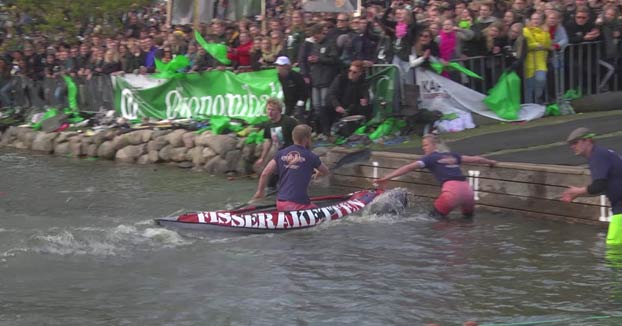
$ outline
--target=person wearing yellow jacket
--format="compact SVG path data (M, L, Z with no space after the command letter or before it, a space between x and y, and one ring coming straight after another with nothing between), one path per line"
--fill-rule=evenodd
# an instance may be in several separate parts
M542 27L543 19L541 13L535 11L531 16L528 26L524 27L523 33L527 46L528 51L524 63L525 92L524 103L534 103L543 104L542 96L546 86L546 79L548 52L551 48L551 41L549 32Z

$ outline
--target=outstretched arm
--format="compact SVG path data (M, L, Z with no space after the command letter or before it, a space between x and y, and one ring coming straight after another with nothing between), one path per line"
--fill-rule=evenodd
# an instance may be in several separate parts
M592 196L600 194L604 192L607 188L607 179L595 179L590 185L581 187L570 186L562 195L562 200L566 202L572 202L575 198L583 196Z
M423 168L424 166L423 162L419 161L416 161L409 164L403 166L395 170L383 177L376 180L375 179L375 184L377 184L380 188L384 188L385 185L387 181L391 179L405 174L411 171L416 169Z
M460 160L464 163L471 163L482 164L487 165L491 167L495 166L498 162L494 160L487 159L483 157L479 156L472 156L462 155Z
M252 198L251 200L261 199L261 198L265 197L265 188L269 178L271 174L275 172L277 168L277 166L276 162L273 158L266 166L262 172L259 180L258 185L256 192Z

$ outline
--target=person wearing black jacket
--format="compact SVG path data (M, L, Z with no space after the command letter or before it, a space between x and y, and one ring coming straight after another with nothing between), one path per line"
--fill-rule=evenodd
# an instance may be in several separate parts
M325 124L327 120L322 117L330 115L330 109L326 100L328 88L338 73L339 69L339 57L337 48L335 43L327 38L325 28L320 24L316 24L311 27L311 37L306 39L300 50L298 63L299 63L301 73L304 77L306 82L311 84L312 88L312 104L313 108L312 113L314 120L318 120L320 130L326 137L330 135L331 124Z
M339 118L354 115L364 115L369 121L373 114L371 104L370 106L369 85L364 75L365 71L364 61L358 60L354 60L350 66L347 73L340 74L331 84L328 91L328 103L333 110L330 111L330 114L322 117L328 123L332 124Z
M393 1L390 7L385 12L381 20L381 24L384 28L386 33L391 37L392 43L390 54L392 58L391 62L400 68L401 79L403 84L414 84L414 80L413 73L410 69L409 62L409 57L419 29L416 21L412 17L410 12L406 9L400 6L399 1ZM395 9L395 21L388 21L388 15Z
M285 108L285 115L292 116L293 114L295 118L300 121L306 121L305 112L305 103L308 97L308 93L306 84L301 74L291 69L291 62L289 58L285 56L281 56L276 59L275 63L278 73L278 77L283 91Z

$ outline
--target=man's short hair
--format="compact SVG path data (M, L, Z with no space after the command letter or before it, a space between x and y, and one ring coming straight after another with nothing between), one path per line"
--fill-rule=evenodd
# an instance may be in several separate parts
M309 30L310 35L316 35L324 32L324 27L323 25L318 23L311 26Z
M300 143L307 139L311 138L312 129L309 125L303 124L299 124L293 129L292 134L292 138L295 144L296 143Z
M266 108L267 110L268 106L273 106L279 109L279 111L282 111L283 105L282 101L280 99L272 97L273 98L268 98L266 101Z

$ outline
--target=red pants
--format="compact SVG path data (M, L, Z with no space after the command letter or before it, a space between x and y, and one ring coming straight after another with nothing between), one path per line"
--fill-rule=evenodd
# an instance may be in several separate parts
M314 203L305 204L295 203L297 202L285 201L277 200L276 207L278 211L286 211L301 210L317 208L317 205L313 204Z
M474 201L474 193L467 181L455 181L447 181L443 184L441 193L434 203L434 206L437 212L443 215L447 215L454 209L459 206L461 207L462 213L468 215L473 214L475 202Z

